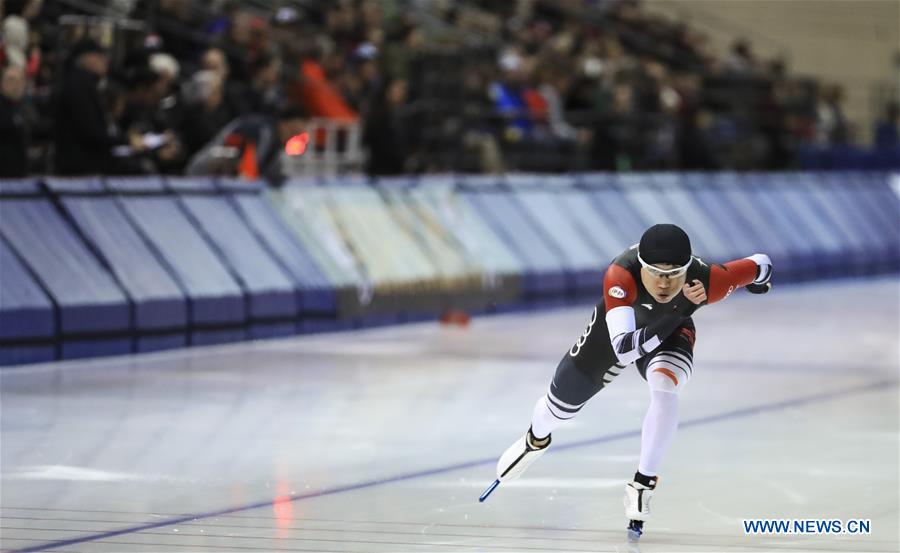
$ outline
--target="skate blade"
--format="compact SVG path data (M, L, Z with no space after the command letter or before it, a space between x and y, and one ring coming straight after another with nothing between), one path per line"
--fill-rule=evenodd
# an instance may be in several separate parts
M487 488L479 498L479 502L484 502L493 491L497 488L500 483L500 479L497 479Z
M627 529L628 533L628 540L632 542L638 541L641 536L643 532L643 523L639 521L631 521Z
M641 537L644 532L644 521L640 520L633 520L628 522L628 541L638 541Z

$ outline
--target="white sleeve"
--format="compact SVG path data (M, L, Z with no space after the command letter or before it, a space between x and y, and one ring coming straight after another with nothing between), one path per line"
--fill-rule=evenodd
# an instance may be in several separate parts
M620 364L627 365L634 362L656 348L661 344L661 339L654 331L647 337L646 327L641 329L636 329L636 323L634 311L631 306L619 306L608 311L605 318L607 323L611 344ZM668 323L678 323L680 319L674 319ZM672 329L668 329L663 338L667 336Z
M771 259L765 254L757 253L745 258L753 261L757 264L758 270L758 276L752 281L756 284L765 284L770 279L772 264Z

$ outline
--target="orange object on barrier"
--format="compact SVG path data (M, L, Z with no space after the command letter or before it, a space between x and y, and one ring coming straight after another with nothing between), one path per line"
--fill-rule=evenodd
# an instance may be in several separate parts
M468 327L470 323L470 315L465 311L457 309L447 309L441 316L440 320L441 324L458 326L463 327Z
M238 169L239 176L246 180L256 180L259 176L259 169L256 154L256 145L252 142L248 142L242 154Z

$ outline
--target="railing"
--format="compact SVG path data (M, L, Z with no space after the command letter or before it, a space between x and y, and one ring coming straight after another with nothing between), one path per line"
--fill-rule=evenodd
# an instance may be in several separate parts
M366 158L361 143L361 128L358 120L341 120L321 118L311 119L305 132L290 139L281 153L283 173L288 177L293 177L313 175L334 175L360 171Z

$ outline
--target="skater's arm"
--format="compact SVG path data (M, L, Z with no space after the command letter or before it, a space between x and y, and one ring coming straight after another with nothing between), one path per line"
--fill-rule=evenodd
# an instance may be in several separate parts
M723 299L736 289L749 284L764 284L768 282L772 271L772 265L768 256L764 254L756 254L746 258L729 262L723 265L717 264L710 265L708 304L714 303Z

